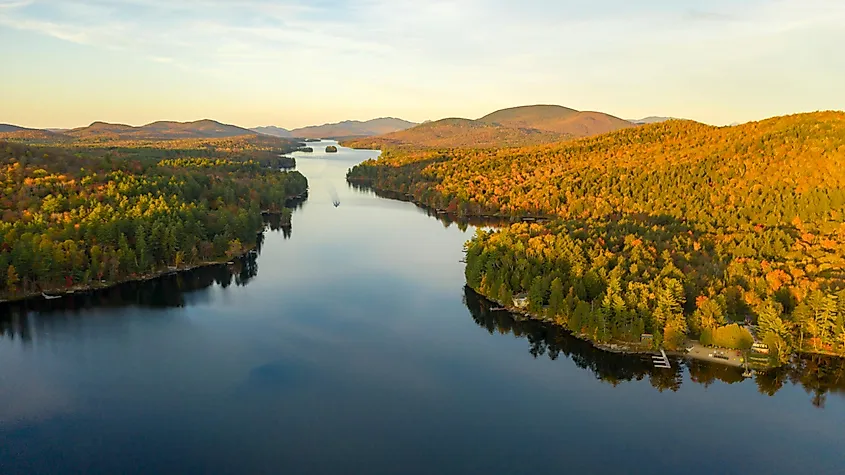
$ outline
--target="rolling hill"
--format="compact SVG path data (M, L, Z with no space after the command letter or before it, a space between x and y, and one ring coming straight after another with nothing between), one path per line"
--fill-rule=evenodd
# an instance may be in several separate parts
M534 145L552 143L570 139L596 135L635 126L630 122L601 112L583 112L557 105L534 105L499 110L476 120L451 118L422 124L408 130L362 139L346 141L345 145L358 148L484 148Z
M0 124L0 139L15 140L38 142L59 142L69 140L69 137L60 134L45 130L26 128L9 124Z
M113 124L102 122L96 122L87 127L74 129L67 131L66 135L79 139L89 139L104 138L120 140L162 140L200 138L222 138L246 135L254 135L255 132L236 126L224 124L211 120L199 120L201 121L187 122L159 121L139 127L120 124Z
M323 138L328 139L366 137L381 135L408 129L418 124L411 122L395 118L380 118L367 121L345 121L337 123L316 126L312 126L291 130L291 136L298 138L313 139Z
M260 127L251 128L250 130L257 133L267 135L284 138L290 138L293 136L289 130L280 127L272 126L264 126Z
M478 121L494 124L498 124L506 127L527 128L553 132L574 137L583 137L601 134L633 126L630 122L611 115L599 112L583 112L561 106L551 105L535 105L518 107L500 110L483 117Z
M30 130L25 128L9 124L0 124L0 133L5 133L16 132L24 130Z
M469 148L480 148L533 145L565 140L567 137L556 133L534 129L506 127L473 120L458 118L451 118L425 123L410 129L380 136L360 139L344 142L344 145L356 148Z

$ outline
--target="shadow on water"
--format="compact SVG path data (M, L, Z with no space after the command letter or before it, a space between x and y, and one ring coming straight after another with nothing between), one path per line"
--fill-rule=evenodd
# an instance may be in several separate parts
M510 335L528 341L530 354L536 358L544 356L557 361L561 356L572 361L577 367L592 372L599 380L615 386L628 382L647 380L658 391L679 391L684 381L684 369L688 374L691 382L708 386L717 382L729 384L741 383L745 380L741 369L697 360L672 360L672 370L654 368L649 356L619 354L598 349L588 342L577 338L564 329L553 324L531 320L517 319L509 312L490 310L498 306L465 286L464 291L464 302L475 322L491 334ZM760 393L773 396L787 384L799 385L810 395L812 404L817 407L823 407L829 394L845 395L845 359L815 355L796 359L791 365L765 372L758 372L753 379Z

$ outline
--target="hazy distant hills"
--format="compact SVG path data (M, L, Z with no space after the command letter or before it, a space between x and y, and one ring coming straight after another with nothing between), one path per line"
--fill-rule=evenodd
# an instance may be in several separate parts
M354 120L316 126L312 126L291 130L291 136L298 138L313 139L323 138L328 139L363 137L367 137L386 134L411 128L418 124L397 118L379 118L366 121L354 121Z
M67 140L68 138L59 134L45 130L25 128L9 124L0 124L0 139L12 139L32 141L60 141Z
M16 132L24 130L29 130L22 127L20 127L8 124L0 124L0 133L3 133Z
M431 122L427 122L410 129L374 137L358 139L345 143L345 145L361 148L397 148L430 147L435 148L513 146L532 145L554 142L564 140L569 137L557 133L528 128L505 127L501 125L460 118L450 118Z
M289 130L280 127L272 126L265 126L263 127L259 127L251 128L250 130L256 133L278 137L283 138L290 138L293 136Z
M256 132L247 129L210 120L200 120L192 122L158 121L140 127L102 122L95 122L86 127L65 130L61 129L32 129L6 124L0 125L0 138L13 140L50 142L87 141L148 140L207 139L236 137L243 136L256 136Z
M674 120L676 118L668 117L650 116L642 119L630 120L630 122L639 125L644 125L663 122L670 120Z
M519 146L558 142L569 139L595 135L636 126L630 122L601 112L583 112L557 105L535 105L503 109L487 115L477 120L463 119L446 119L422 124L407 130L364 139L348 141L347 145L362 148L396 147L400 148L491 147Z
M500 110L483 117L479 121L501 125L507 127L528 128L552 132L573 137L583 137L605 133L625 128L632 127L630 122L611 115L599 112L583 112L556 105L536 105L518 107Z
M47 141L98 140L157 140L223 138L258 134L280 138L323 139L351 139L347 143L360 147L491 147L533 145L601 134L638 125L665 121L671 118L651 117L628 121L602 112L586 112L556 105L532 105L499 110L476 120L453 118L419 124L401 119L389 117L363 121L352 120L290 130L275 126L259 127L248 129L207 119L190 122L160 121L138 127L97 121L88 126L72 129L31 129L8 124L0 124L0 138Z
M64 133L69 136L80 139L103 137L120 140L158 140L208 138L221 138L248 135L252 135L256 133L247 129L210 120L199 120L201 121L187 122L159 121L139 127L101 122L96 122L87 127L72 129Z

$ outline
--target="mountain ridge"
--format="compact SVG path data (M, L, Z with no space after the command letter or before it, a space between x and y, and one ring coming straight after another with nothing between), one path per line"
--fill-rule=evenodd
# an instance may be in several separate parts
M273 136L283 138L291 138L292 136L290 130L281 127L273 126L260 126L248 129L253 132L261 134Z
M399 131L414 127L419 124L394 117L382 117L365 121L353 120L347 120L339 122L304 127L291 130L290 132L293 137L309 139L332 138L365 137L380 135Z
M557 105L533 105L501 109L477 119L450 118L421 124L407 130L361 139L346 141L346 145L359 148L458 148L476 147L483 148L536 145L601 134L635 126L630 122L605 113L589 111L581 111Z
M209 119L202 119L195 121L186 122L168 121L157 121L141 126L134 126L96 121L88 126L68 130L63 134L79 139L97 138L105 136L118 139L136 139L159 140L194 138L222 138L256 134L251 130Z

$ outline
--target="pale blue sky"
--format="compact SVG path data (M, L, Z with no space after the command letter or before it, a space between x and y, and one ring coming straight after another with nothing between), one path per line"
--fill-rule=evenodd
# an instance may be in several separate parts
M679 116L716 124L747 121L794 112L845 108L845 0L316 0L0 0L0 121L34 127L72 127L100 120L138 125L160 119L183 120L210 118L245 126L274 125L293 127L340 120L395 116L417 121L453 116L475 118L502 107L549 102L584 110L599 110L626 118L659 115Z

